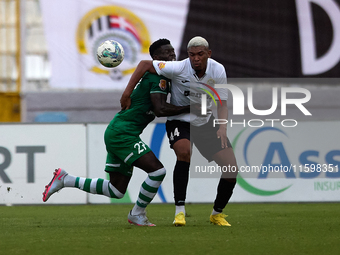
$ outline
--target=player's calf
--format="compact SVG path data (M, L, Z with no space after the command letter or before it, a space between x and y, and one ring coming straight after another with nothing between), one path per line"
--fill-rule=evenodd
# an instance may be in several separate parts
M68 174L66 171L59 168L55 170L54 175L50 183L46 185L45 190L43 193L43 201L46 202L50 196L61 189L65 187L74 187L89 193L94 194L104 195L110 198L114 198L119 199L124 197L124 193L122 193L108 181L100 178L96 178L92 179L90 178L76 177Z
M136 203L131 212L132 215L140 215L145 213L145 209L147 206L153 199L157 193L158 189L162 182L166 174L166 171L164 167L153 172L149 173L147 177L140 187L140 191Z

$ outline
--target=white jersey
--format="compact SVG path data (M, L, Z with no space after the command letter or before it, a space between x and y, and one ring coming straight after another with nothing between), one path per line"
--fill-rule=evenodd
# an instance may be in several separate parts
M215 88L215 84L226 84L227 80L226 73L223 65L212 59L208 58L207 68L204 76L200 78L197 77L195 71L191 66L189 58L179 61L153 61L153 65L158 75L162 75L172 80L170 103L177 106L183 106L195 103L201 104L202 99L201 98L202 94L207 94L207 115L198 117L194 114L188 113L168 117L168 120L178 120L188 122L195 126L200 126L207 123L212 113L211 109L213 102L212 96L214 97L214 101L219 104L221 100L227 100L228 96L227 89L221 88Z

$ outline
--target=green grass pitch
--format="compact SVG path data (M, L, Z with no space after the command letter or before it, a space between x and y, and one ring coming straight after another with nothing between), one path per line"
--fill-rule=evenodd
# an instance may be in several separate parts
M211 225L208 220L212 208L212 204L188 204L186 208L188 216L186 218L188 224L184 227L173 227L174 206L169 204L151 204L148 208L148 216L151 222L155 223L157 227L143 227L131 226L127 221L127 214L133 205L96 205L58 206L54 205L34 206L0 206L0 254L12 255L17 254L80 254L84 255L117 254L156 254L160 255L173 254L177 255L188 254L292 254L340 254L340 203L302 203L244 204L232 203L227 206L225 212L230 216L226 219L231 223L232 227L222 227Z

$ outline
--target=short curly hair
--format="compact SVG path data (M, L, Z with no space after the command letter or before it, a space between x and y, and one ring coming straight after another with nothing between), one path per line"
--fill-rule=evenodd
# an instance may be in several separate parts
M159 39L151 44L149 48L149 52L151 57L153 58L153 57L157 52L158 48L159 50L161 46L171 44L169 40L164 38L160 39Z

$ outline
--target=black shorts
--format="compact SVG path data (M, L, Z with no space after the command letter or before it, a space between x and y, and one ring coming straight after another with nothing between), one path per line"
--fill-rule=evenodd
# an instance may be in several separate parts
M212 116L207 123L199 127L195 126L189 124L191 123L175 120L166 122L166 126L167 134L169 139L170 147L173 148L173 144L177 141L184 138L190 140L196 146L199 151L209 162L213 160L213 155L220 151L225 149L221 147L221 139L217 137L217 132L219 128L218 123L214 128L213 124L214 116ZM228 147L232 147L230 142L227 137L227 143Z
M166 123L166 127L167 135L169 140L170 146L170 148L173 148L174 143L182 139L188 139L190 142L190 123L177 120L173 120L171 121L167 121Z

